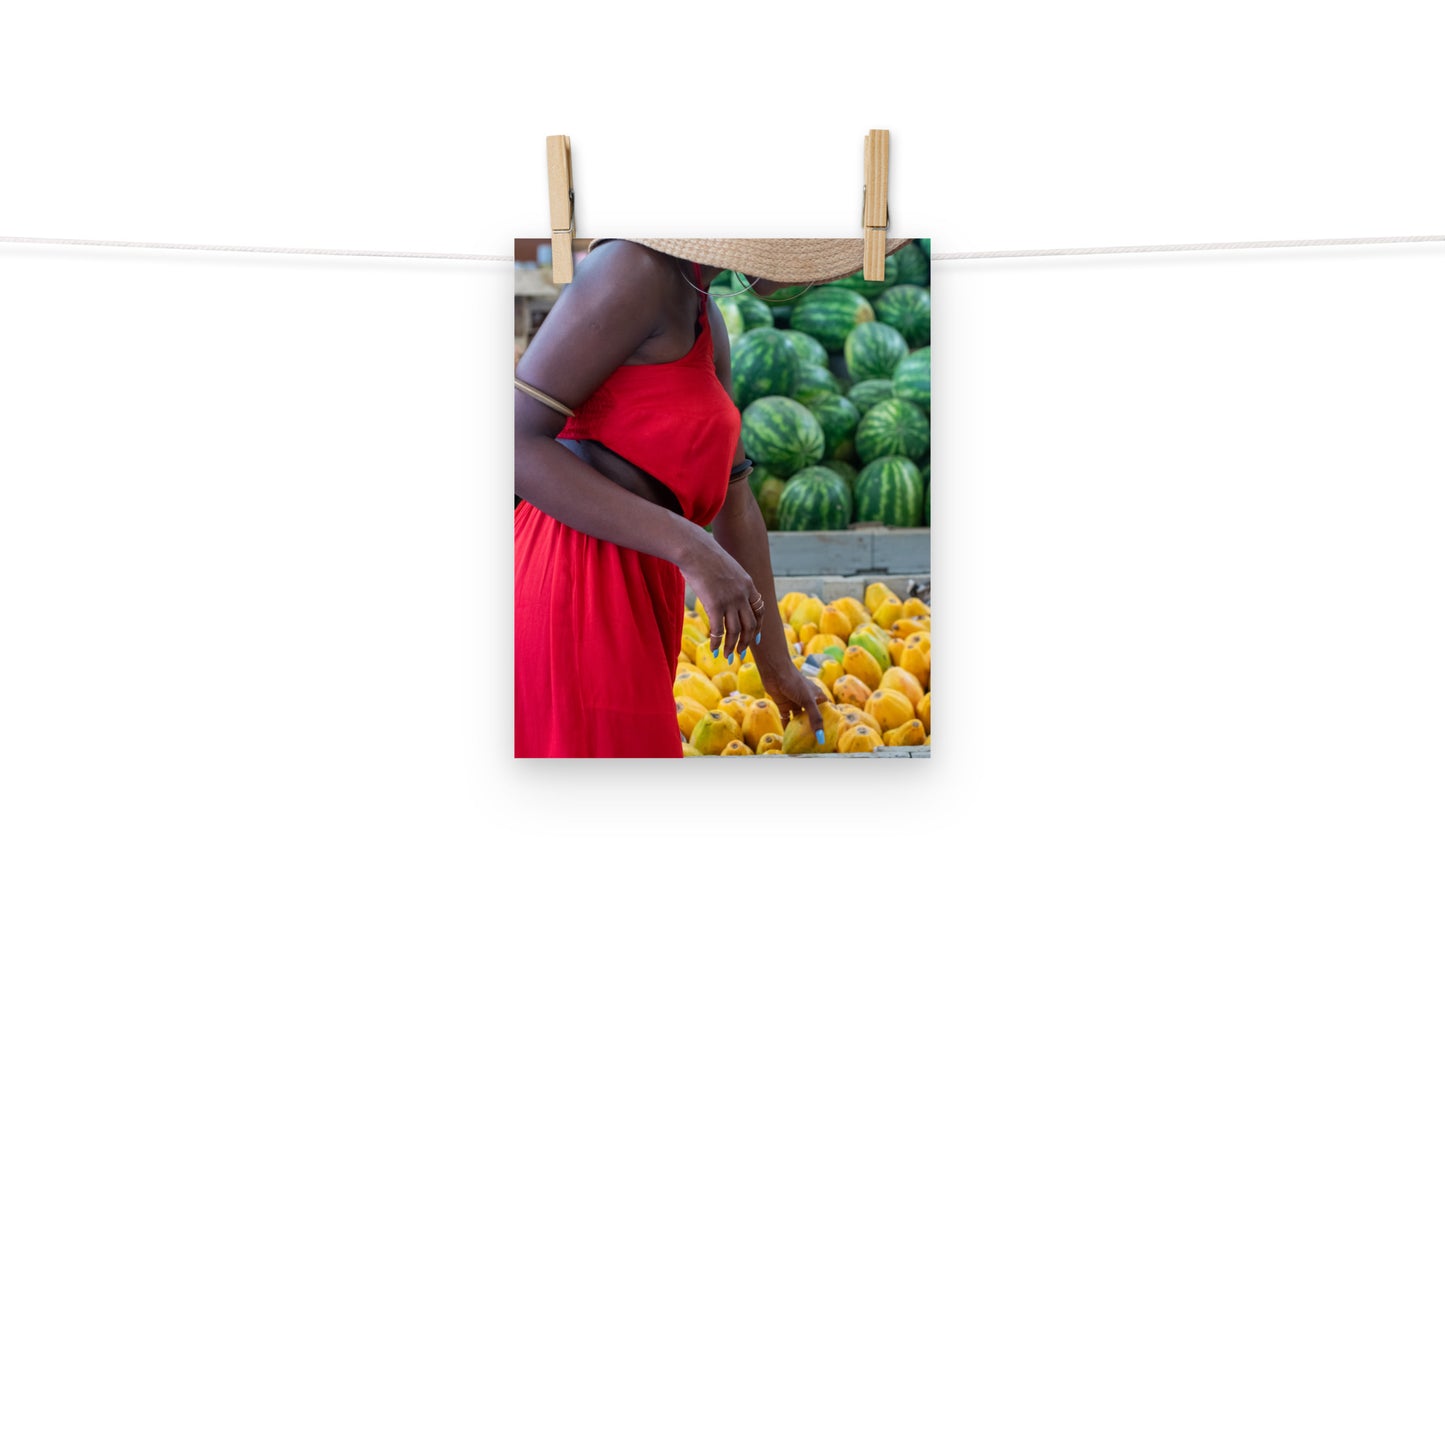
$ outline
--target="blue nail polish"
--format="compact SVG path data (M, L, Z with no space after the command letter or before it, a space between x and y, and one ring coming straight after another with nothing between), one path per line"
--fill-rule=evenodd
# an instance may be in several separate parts
M756 635L754 640L756 645L761 643L761 632L759 631Z
M825 741L825 734L822 729L818 729L815 733L816 740L819 744L823 744Z
M734 662L734 655L731 651L728 655L728 662L731 666Z
M714 659L718 658L720 649L715 647L712 651L712 655Z

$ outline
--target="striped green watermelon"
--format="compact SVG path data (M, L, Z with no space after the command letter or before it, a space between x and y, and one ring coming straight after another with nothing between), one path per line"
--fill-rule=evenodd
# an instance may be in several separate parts
M880 378L857 382L845 393L858 409L861 415L880 402L892 398L894 394L893 384L891 378Z
M841 388L839 381L828 367L807 362L799 364L797 380L793 395L797 395L807 389L824 390L841 395Z
M775 325L779 328L789 328L792 309L791 305L778 304L770 307L773 315Z
M785 396L791 393L797 382L797 361L792 349L772 327L745 331L731 348L732 396L741 410L757 399L769 395Z
M873 301L879 320L892 326L903 336L909 347L921 347L929 343L931 322L931 293L926 287L912 284L891 287Z
M895 368L908 353L908 342L893 326L873 320L855 327L845 341L844 354L849 375L856 381L891 377Z
M746 454L778 476L786 478L819 462L823 456L825 439L821 424L808 408L790 397L767 396L751 402L743 411L741 434ZM746 335L771 335L775 333L760 331Z
M903 248L885 258L884 279L880 281L867 281L861 269L833 283L853 290L863 296L871 299L899 281L897 257Z
M796 473L784 487L778 509L778 529L784 531L838 530L847 527L851 516L851 503L846 486L836 473L822 466L810 466Z
M929 348L923 348L918 351L911 353L903 359L893 373L892 380L894 395L899 399L908 401L926 410L931 406L931 354Z
M922 524L925 489L918 466L905 457L891 456L872 461L857 475L853 491L855 520L900 527L916 527Z
M734 300L724 299L717 302L718 308L727 330L730 344L734 345L747 328L741 311Z
M765 467L755 464L748 476L748 483L755 497L759 496L763 486L769 479L775 479L773 474Z
M828 366L828 353L825 347L813 337L790 327L778 332L793 349L799 361L823 367Z
M826 458L822 464L839 475L848 487L851 497L854 483L858 472L849 462L836 458Z
M752 293L746 292L733 299L742 314L747 330L762 327L772 328L775 324L774 317L771 309Z
M819 421L825 437L824 460L850 457L853 453L853 436L861 416L851 401L836 393L811 398L804 403Z
M893 258L897 261L897 284L910 284L924 286L929 285L931 259L930 254L924 251L916 240L898 251Z
M854 443L858 458L865 465L881 457L904 456L917 460L929 450L930 440L929 418L919 407L909 402L893 398L878 403L862 415L854 437Z
M766 527L770 530L776 530L778 523L778 513L781 497L786 485L785 479L767 473L766 479L756 494L759 508Z
M915 242L929 259L931 265L931 238L920 238Z
M856 325L874 320L874 311L868 301L854 291L837 284L829 284L809 290L794 306L790 320L791 328L811 335L830 351L841 351L848 335Z

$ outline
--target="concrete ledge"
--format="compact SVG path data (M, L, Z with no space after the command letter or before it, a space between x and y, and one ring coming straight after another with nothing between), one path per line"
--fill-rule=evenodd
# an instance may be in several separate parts
M834 531L800 532L773 532L768 535L774 575L846 575L870 572L896 574L928 572L931 564L931 529L869 527Z

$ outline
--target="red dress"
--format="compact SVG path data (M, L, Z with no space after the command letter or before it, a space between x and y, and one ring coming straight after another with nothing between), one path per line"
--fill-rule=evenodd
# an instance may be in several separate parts
M681 741L672 689L685 609L685 580L675 564L578 532L523 501L514 508L515 618L515 756L520 757L681 757ZM569 419L558 436L594 440L655 477L675 494L687 519L699 525L709 524L724 502L741 426L741 415L715 369L707 295L699 296L700 330L688 355L668 363L619 365ZM701 269L693 262L693 284L702 287Z

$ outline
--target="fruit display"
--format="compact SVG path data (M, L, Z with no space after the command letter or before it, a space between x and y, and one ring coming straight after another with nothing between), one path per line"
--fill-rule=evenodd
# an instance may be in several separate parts
M731 340L732 396L743 417L742 446L755 463L753 489L770 530L837 530L859 521L906 527L928 526L931 513L931 332L930 241L917 239L886 258L883 281L865 282L861 271L833 282L804 288L785 285L764 298L744 289L744 277L722 271L711 285ZM911 463L922 492L915 501L910 477L895 467L879 502L876 479L870 479L865 511L858 511L855 481L873 463L896 457ZM824 488L815 475L790 507L781 503L791 479L820 466L833 470L845 482L846 513L841 513L831 490L832 505L823 506Z
M767 695L750 648L732 657L711 655L709 621L700 601L686 612L673 690L684 757L871 753L881 749L931 746L931 609L920 597L901 598L886 583L874 582L858 597L844 596L825 603L819 595L791 592L777 600L794 665L819 688L824 737L821 744L807 715L796 715L785 726L779 702Z

